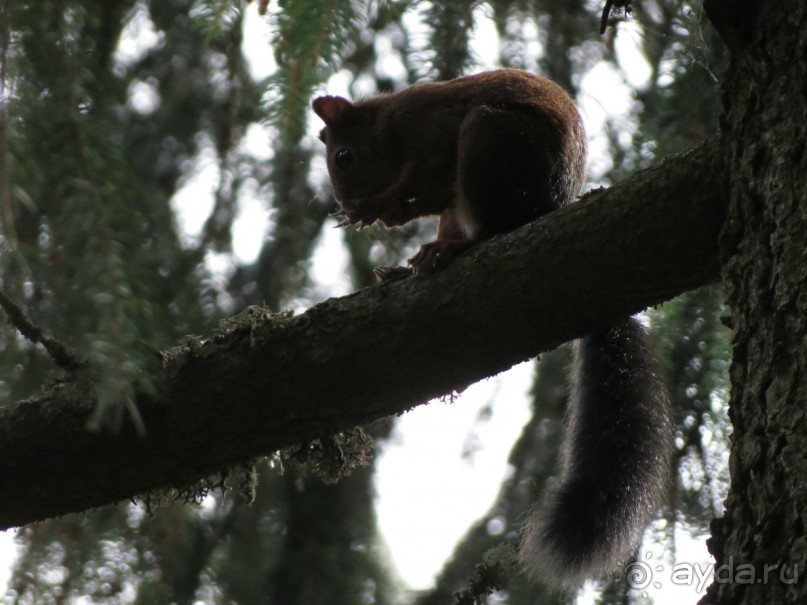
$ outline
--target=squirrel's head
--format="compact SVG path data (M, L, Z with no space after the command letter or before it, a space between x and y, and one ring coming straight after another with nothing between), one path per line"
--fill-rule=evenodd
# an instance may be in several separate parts
M389 133L383 132L379 124L379 108L375 104L364 102L353 103L340 96L321 96L313 101L312 108L325 124L318 137L326 144L327 164L336 199L343 203L364 200L386 189L398 177L403 159L393 142L389 140Z

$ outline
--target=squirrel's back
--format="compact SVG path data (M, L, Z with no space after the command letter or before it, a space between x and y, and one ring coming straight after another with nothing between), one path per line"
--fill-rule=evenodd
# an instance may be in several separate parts
M355 102L355 108L373 115L373 132L380 152L384 154L386 146L398 148L406 157L415 157L421 154L451 155L463 150L462 129L472 115L483 109L500 112L522 133L524 139L531 139L557 160L555 172L560 193L554 203L564 205L574 200L579 194L585 179L587 155L587 139L583 123L572 97L560 86L548 78L517 69L497 69L442 82L417 84L395 93L376 96ZM487 161L494 171L497 163L511 163L516 154L513 149L504 148Z

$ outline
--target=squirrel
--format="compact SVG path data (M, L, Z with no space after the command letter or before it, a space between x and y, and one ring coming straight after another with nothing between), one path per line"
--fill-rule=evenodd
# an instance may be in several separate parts
M391 228L425 215L440 215L436 241L422 245L407 268L380 268L375 271L381 281L439 269L475 243L513 230L577 199L584 184L588 145L582 119L569 94L549 79L516 69L501 69L441 82L418 84L402 90L353 102L338 96L320 96L312 102L313 111L326 123L319 136L326 146L328 169L342 225L368 226L378 221ZM548 482L542 497L524 525L518 558L528 578L554 586L571 587L586 579L614 572L620 563L629 560L664 497L671 458L672 428L669 399L641 323L630 317L591 333L575 343L571 394L558 478Z

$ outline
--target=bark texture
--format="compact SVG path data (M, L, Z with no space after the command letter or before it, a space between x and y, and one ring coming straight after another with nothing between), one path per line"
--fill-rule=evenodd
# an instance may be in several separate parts
M738 604L807 603L807 480L807 265L807 55L807 4L802 0L764 1L752 2L707 2L707 12L730 48L730 61L724 77L721 156L725 159L730 209L721 238L723 281L734 323L731 411L734 433L731 456L731 485L724 518L715 522L710 547L716 559L716 579L702 603Z
M723 220L715 148L710 143L645 171L611 189L592 192L585 199L510 234L481 244L439 273L370 288L341 299L327 301L294 318L273 317L258 309L241 317L213 338L190 340L166 354L164 398L139 402L149 434L140 439L130 430L117 435L87 432L84 425L95 403L91 386L79 380L59 383L44 390L43 395L0 411L0 529L114 502L163 486L182 486L245 460L406 410L432 398L447 395L604 324L714 280L718 274L717 235Z

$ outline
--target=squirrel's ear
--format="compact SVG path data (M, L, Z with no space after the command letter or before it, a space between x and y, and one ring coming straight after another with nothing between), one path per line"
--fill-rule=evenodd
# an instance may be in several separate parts
M316 114L328 125L337 120L353 107L350 101L342 97L336 96L323 96L315 99L311 105Z

